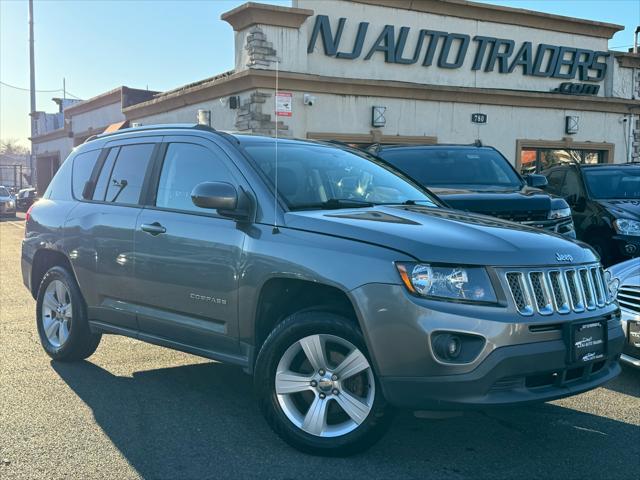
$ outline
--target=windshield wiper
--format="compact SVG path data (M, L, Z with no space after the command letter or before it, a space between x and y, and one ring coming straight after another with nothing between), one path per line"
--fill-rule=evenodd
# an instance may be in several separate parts
M302 204L293 206L291 210L304 210L327 209L327 210L349 208L363 208L375 206L375 203L363 200L353 199L331 198L324 202L312 204Z

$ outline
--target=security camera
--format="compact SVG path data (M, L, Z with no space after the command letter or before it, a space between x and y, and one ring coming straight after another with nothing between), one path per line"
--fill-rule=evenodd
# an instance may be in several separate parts
M304 94L303 97L303 101L304 105L313 106L316 101L316 97L312 95L308 94Z

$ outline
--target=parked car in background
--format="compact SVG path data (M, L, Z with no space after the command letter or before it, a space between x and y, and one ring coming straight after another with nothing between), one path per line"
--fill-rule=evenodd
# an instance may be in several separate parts
M640 164L565 164L548 169L542 172L548 179L547 191L565 198L571 206L576 230L577 238L591 245L600 255L602 263L606 266L640 255Z
M361 151L317 142L223 133L203 126L166 125L135 128L99 136L73 150L27 218L22 249L23 281L36 299L36 323L42 347L55 360L78 360L91 356L105 333L122 335L238 365L253 375L261 408L272 429L294 447L314 454L345 455L367 448L383 434L390 422L390 406L412 409L462 409L548 401L593 389L620 373L618 358L624 341L618 308L605 283L602 269L593 250L559 236L503 220L447 209L425 189L378 158Z
M0 185L0 216L7 216L7 215L15 217L16 215L16 206L14 197L6 187Z
M374 153L434 193L452 208L484 214L561 234L571 238L576 238L569 205L561 198L553 196L541 189L547 184L545 176L534 174L521 177L505 157L492 147L473 145L390 145L371 147Z
M610 276L614 283L613 286L617 288L617 298L622 314L622 323L623 329L627 338L621 357L621 361L634 366L640 368L640 258L635 258L612 266L605 274Z
M35 188L31 187L19 190L15 198L16 200L16 207L18 210L25 211L36 201L37 197L37 192Z

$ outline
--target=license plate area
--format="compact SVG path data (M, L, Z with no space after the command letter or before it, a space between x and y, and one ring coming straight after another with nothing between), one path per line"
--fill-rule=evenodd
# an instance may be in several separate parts
M640 348L640 321L628 321L628 343L632 346L636 348Z
M602 359L606 357L607 334L607 325L606 321L591 321L587 322L569 324L568 341L569 339L568 352L568 364L577 366L588 364Z

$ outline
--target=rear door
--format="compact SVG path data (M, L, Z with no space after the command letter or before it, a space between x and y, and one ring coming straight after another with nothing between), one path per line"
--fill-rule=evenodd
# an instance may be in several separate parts
M248 188L225 153L213 142L197 137L165 137L153 181L157 188L153 190L147 200L148 204L138 218L135 233L135 286L136 298L139 303L138 318L141 333L166 341L216 353L227 360L242 362L242 358L238 356L238 298L237 289L245 234L235 221L219 216L215 211L196 207L191 201L190 192L199 183L207 181L221 181Z
M91 197L81 200L77 208L73 210L66 223L66 242L87 302L89 319L129 330L137 330L134 270L134 235L137 218L142 210L140 200L145 191L154 156L159 148L161 137L145 137L140 139L117 141L107 145L91 175L89 189L85 192ZM82 198L83 182L79 179L74 181L74 196Z

